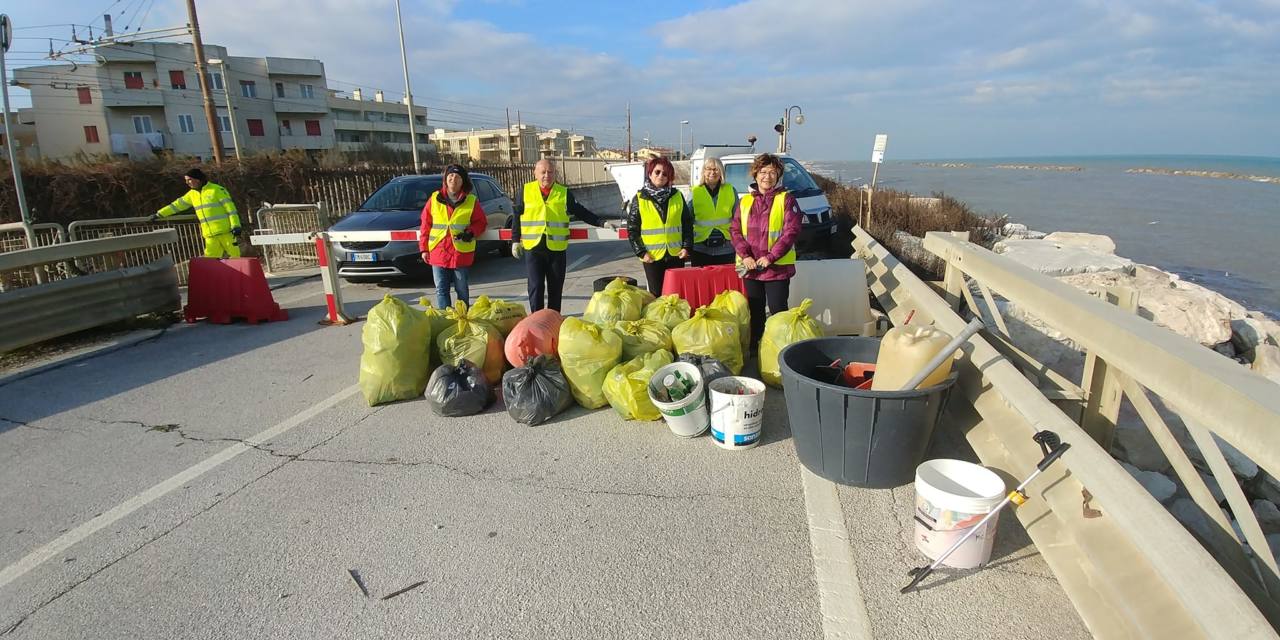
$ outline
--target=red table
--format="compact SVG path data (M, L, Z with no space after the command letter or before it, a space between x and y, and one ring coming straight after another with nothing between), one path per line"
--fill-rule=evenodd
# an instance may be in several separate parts
M288 319L288 314L275 303L260 264L256 258L238 258L220 259L199 257L189 260L188 303L184 308L184 318L189 324L200 318L207 318L210 322L224 324L231 322L235 318L241 318L252 324L265 321L282 321Z
M716 295L730 289L745 293L744 286L733 265L717 265L715 266L679 268L666 271L662 291L663 295L677 294L690 304L691 309L696 309L712 302Z

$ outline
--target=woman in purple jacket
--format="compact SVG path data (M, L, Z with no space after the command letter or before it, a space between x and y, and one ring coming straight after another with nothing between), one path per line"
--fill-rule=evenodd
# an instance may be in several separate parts
M755 353L764 330L766 302L770 315L788 309L789 281L795 274L795 242L801 230L802 214L794 196L782 188L783 165L779 158L771 154L760 154L752 163L750 174L755 181L750 186L750 192L742 196L735 210L730 227L731 240L740 266L745 269L744 283L751 313L751 353Z

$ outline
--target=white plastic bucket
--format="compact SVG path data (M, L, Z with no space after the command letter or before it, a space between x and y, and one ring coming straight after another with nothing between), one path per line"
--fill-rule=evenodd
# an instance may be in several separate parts
M662 367L655 372L650 381L649 398L662 415L667 425L676 436L689 438L700 435L708 429L710 423L706 402L706 391L701 374L697 366L683 362L677 362ZM677 371L691 378L697 383L691 393L683 399L673 402L664 402L654 398L651 390L653 386L660 386L664 377Z
M731 450L747 449L758 444L761 435L766 387L763 382L749 377L729 376L713 380L710 385L711 435L718 446ZM747 390L746 394L732 393L738 389Z
M926 461L917 467L915 479L916 500L915 537L917 549L934 561L964 535L1003 500L1006 494L1006 484L997 474L981 466L960 460L937 459ZM990 558L998 520L996 515L942 563L946 566L957 568L973 568L985 564Z

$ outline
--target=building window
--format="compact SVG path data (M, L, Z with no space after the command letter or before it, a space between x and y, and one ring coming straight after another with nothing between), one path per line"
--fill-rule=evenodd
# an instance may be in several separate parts
M135 71L127 71L123 73L125 85L126 89L143 89L144 87L142 73Z
M306 135L311 136L321 136L321 130L320 121L316 120L306 120L305 123L306 131Z
M77 93L79 104L92 104L92 99L90 87L77 87Z
M153 129L151 116L147 115L140 116L136 115L132 117L135 133L141 134L152 133Z
M281 82L276 82L274 86L275 86L275 96L278 98L284 98L285 96L284 84Z
M218 125L218 130L223 133L229 132L231 129L231 121L229 116L223 115L217 115Z
M185 80L185 73L181 70L169 70L169 77L172 90L184 90L187 88Z
M239 81L242 97L249 98L257 98L256 89L256 85L254 81L246 81L242 80Z
M247 119L246 121L248 132L251 137L262 137L265 135L263 119Z
M222 74L218 72L210 72L206 74L206 81L211 90L223 90L224 87L223 82Z
M99 143L99 136L97 126L85 126L83 127L86 143Z
M192 115L188 114L180 114L178 117L180 132L187 134L194 133L194 123Z
M314 86L309 84L299 84L301 97L305 98L310 99L314 98Z

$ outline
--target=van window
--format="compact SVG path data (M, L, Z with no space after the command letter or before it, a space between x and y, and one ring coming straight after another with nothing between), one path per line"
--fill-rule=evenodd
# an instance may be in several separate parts
M809 195L815 195L822 192L811 176L800 163L792 158L782 158L784 170L782 182L784 188L798 197L805 197ZM734 163L725 166L725 179L732 184L740 194L748 193L752 180L749 174L750 163Z

